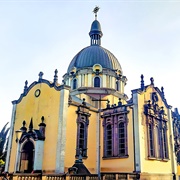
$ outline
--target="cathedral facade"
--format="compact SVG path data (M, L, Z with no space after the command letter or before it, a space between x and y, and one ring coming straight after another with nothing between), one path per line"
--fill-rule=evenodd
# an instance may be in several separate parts
M101 39L103 35L99 21L95 18L93 22L89 33L90 39L90 46L86 47L76 54L70 63L66 73L64 75L62 84L58 83L58 71L55 70L53 82L42 78L44 73L40 71L38 80L29 85L26 80L23 92L18 99L12 102L13 106L9 140L5 170L10 172L23 173L41 172L47 174L49 173L53 174L66 173L73 169L78 173L82 172L73 163L82 160L87 172L93 174L117 172L122 173L138 173L141 179L150 179L152 178L168 180L174 178L177 174L179 158L177 158L180 150L179 141L179 124L180 116L178 111L172 112L172 108L167 102L165 98L163 87L159 88L154 86L154 81L151 77L149 85L145 85L143 74L140 78L140 86L136 89L132 90L132 95L129 99L124 91L127 79L117 58L108 50L101 46Z

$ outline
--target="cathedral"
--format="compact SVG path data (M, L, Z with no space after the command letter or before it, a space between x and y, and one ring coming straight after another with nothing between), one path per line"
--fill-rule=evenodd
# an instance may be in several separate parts
M39 73L38 80L33 82L29 86L26 80L23 92L17 100L12 101L13 106L9 139L6 162L5 171L16 173L33 173L40 172L45 175L48 174L97 174L99 178L103 174L108 174L122 173L139 175L138 179L148 180L153 179L162 180L167 180L176 179L179 171L180 153L180 116L177 109L172 112L172 106L169 105L165 97L163 87L159 88L154 86L154 81L152 77L149 84L145 85L143 75L140 76L140 86L131 91L131 97L128 98L124 90L127 79L119 62L115 55L101 45L101 41L103 34L100 23L97 19L97 14L98 8L94 8L95 20L92 22L89 34L90 40L90 45L79 51L70 62L68 68L63 77L62 83L58 83L58 71L55 69L53 81L43 79L43 72ZM114 174L114 177L109 179L116 179Z

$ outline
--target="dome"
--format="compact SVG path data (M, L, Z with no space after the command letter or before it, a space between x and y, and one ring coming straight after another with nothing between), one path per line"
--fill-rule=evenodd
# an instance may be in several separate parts
M103 67L102 68L112 69L110 70L115 70L117 69L122 71L121 67L116 57L108 50L98 45L91 45L81 50L72 60L68 68L68 73L70 72L73 67L79 68L92 67L93 67L94 64L99 64Z
M68 68L67 73L69 73L72 69L72 68L76 67L77 69L80 68L93 67L94 64L99 64L103 67L101 68L105 68L113 70L121 70L122 73L122 71L121 67L116 57L109 51L101 46L101 38L103 35L102 31L101 30L101 26L98 20L96 19L92 22L91 27L89 34L91 42L91 45L81 50L72 60Z

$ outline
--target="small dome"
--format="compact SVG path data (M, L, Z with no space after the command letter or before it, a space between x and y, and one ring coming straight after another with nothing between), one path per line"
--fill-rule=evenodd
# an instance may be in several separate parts
M100 21L94 20L91 26L91 29L89 33L90 37L95 34L100 36L101 38L103 34L101 30L101 26L99 22Z
M89 46L81 50L72 60L68 68L68 73L70 72L72 68L76 67L78 70L78 68L93 67L94 64L99 64L103 67L102 68L112 69L110 70L115 70L117 69L122 71L121 67L117 59L111 52L104 48L98 45L91 45L93 46Z

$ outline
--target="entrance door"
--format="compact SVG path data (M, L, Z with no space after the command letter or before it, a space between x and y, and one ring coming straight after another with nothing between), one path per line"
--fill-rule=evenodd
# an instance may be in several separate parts
M27 141L23 146L21 152L20 167L20 172L29 173L31 173L33 169L34 161L34 145L31 141Z

